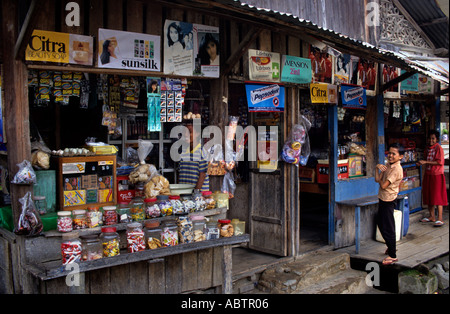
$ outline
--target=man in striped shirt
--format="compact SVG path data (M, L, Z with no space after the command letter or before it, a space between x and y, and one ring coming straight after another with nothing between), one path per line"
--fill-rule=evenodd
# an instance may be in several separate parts
M198 189L202 191L209 191L209 177L207 173L208 163L203 152L201 144L201 136L199 130L191 124L187 124L186 126L189 131L189 141L190 145L188 149L182 152L180 162L179 183L184 184L190 184L195 185L195 189Z

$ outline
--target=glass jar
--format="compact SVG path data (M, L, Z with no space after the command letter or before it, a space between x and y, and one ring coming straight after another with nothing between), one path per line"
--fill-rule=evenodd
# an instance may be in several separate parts
M228 211L229 207L229 197L227 193L215 192L214 195L214 197L216 201L216 207L219 208L227 208Z
M82 252L82 247L80 239L77 237L79 236L77 232L63 234L61 246L62 260L62 264L64 265L75 262L79 262L81 260Z
M122 223L129 223L133 220L131 220L130 207L130 202L122 201L120 202L118 202L118 210L117 208L119 218L118 219L119 222Z
M194 242L198 242L206 240L206 237L204 233L205 224L205 220L204 216L192 216L191 219L193 224Z
M92 234L94 235L86 235L81 237L82 245L82 259L83 261L99 259L103 257L103 254L102 245L98 236L99 235Z
M148 249L154 249L162 247L161 240L161 236L162 228L161 230L159 221L155 220L149 220L145 222L145 229L144 231L145 235L145 239L146 245Z
M47 213L47 206L46 197L44 196L34 196L33 199L36 209L40 215L43 215Z
M87 223L86 210L74 210L73 213L73 219L72 217L73 223L73 229L76 230L87 228Z
M187 213L182 213L184 214L178 214L177 217L178 235L180 244L181 243L189 243L193 241L193 226L192 222Z
M158 195L157 197L158 205L160 209L162 217L172 215L173 211L172 205L169 199L169 196L167 195Z
M234 235L239 236L239 235L243 235L245 232L245 221L241 221L238 219L232 219L231 222L232 226L233 224L234 231Z
M57 214L57 230L60 232L71 232L73 229L73 224L71 214L72 214L71 211L59 211Z
M181 214L185 212L184 209L183 203L181 202L180 197L179 195L173 195L168 197L171 203L173 211L173 214Z
M130 213L132 221L137 221L135 222L142 221L146 218L145 217L144 203L142 198L138 197L139 198L134 198L130 203Z
M147 219L159 217L161 213L160 209L157 203L157 198L146 198L144 201L145 207L145 211L146 217Z
M195 189L193 194L192 197L192 198L195 203L196 207L196 211L201 211L205 210L206 206L206 204L205 200L200 191L201 190Z
M141 251L145 250L146 246L145 245L144 232L142 227L142 223L136 222L127 225L127 249L129 253L132 253Z
M204 232L206 236L206 240L208 240L219 239L220 235L219 229L217 221L208 221L207 223L206 221Z
M218 219L218 224L221 238L222 237L231 237L234 233L234 228L232 225L230 220L228 219L220 219L219 221Z
M138 182L135 186L135 198L139 198L144 199L145 197L145 183L143 182Z
M178 243L178 234L177 227L176 223L172 220L165 220L162 227L161 237L161 241L164 247L173 246L177 245Z
M193 201L192 196L191 194L182 194L184 195L180 195L181 200L183 204L185 214L186 213L188 213L195 212L196 208L195 202Z
M120 241L119 235L116 231L116 227L104 227L100 230L102 230L102 234L100 236L100 242L102 243L103 257L110 257L120 255L120 245L119 247Z
M103 209L103 217L104 225L113 225L118 223L118 219L117 215L116 206L104 206Z
M87 210L87 227L89 228L93 228L101 226L103 223L103 216L98 206L89 206Z
M204 198L207 210L216 208L216 202L213 196L211 191L203 191L202 194Z

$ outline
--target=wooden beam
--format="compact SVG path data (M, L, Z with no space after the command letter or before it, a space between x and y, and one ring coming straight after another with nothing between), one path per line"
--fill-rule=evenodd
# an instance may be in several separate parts
M14 60L24 60L26 48L31 38L33 31L35 27L35 22L38 20L40 9L45 1L32 0L23 24L20 30L20 33L15 44L14 51Z
M381 93L393 86L410 77L416 73L417 72L411 71L407 72L406 72L398 77L388 82L382 86L381 85L380 92Z
M450 93L449 92L449 87L447 87L447 88L439 90L436 94L436 96L440 96L446 94Z
M223 66L222 67L222 71L221 75L226 76L231 70L242 56L246 53L250 45L258 38L262 31L262 28L252 28L246 35L235 50L227 60Z

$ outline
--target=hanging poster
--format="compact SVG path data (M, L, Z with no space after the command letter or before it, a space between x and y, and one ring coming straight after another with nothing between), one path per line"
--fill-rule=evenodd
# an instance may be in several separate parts
M280 54L278 53L269 52L252 49L248 49L249 53L249 76L250 80L258 81L273 82L280 82Z
M374 96L376 91L375 91L377 75L377 64L371 61L369 61L361 57L359 60L357 72L357 80L356 85L360 85L366 89L366 94L370 96Z
M160 36L104 29L100 28L98 36L98 68L111 68L150 71L160 71L161 62L160 61Z
M93 37L74 34L63 33L38 30L34 30L25 52L25 61L35 61L76 64L85 65L93 65Z
M298 84L307 84L311 83L312 78L311 63L310 59L295 57L296 56L282 55L282 66L281 81L286 82Z
M329 54L327 49L323 49L321 50L317 47L310 45L309 48L309 58L311 61L312 72L312 76L313 82L332 83L332 73L333 67L332 56Z
M342 54L342 53L335 57L334 70L334 77L333 84L337 85L340 84L345 83L349 83L350 75L351 56L348 54Z
M249 112L280 112L284 111L285 91L284 86L276 84L246 84L246 92Z
M424 75L420 74L419 73L418 84L418 89L419 93L424 94L433 94L434 86L434 80Z
M220 53L219 36L219 28L217 27L204 25L194 24L193 31L194 29L194 40L195 66L193 70L193 76L202 76L219 78L220 73L220 58L219 51ZM192 36L189 33L189 38Z
M153 77L146 77L147 87L147 131L152 132L161 131L160 104L161 106L161 94L160 85L161 79Z
M400 83L401 92L409 92L416 93L418 92L419 82L419 75L420 74L416 73L415 74L404 80ZM402 75L407 72L405 70L401 70L401 75Z
M366 89L361 86L350 85L342 84L341 87L341 91L342 103L344 108L361 108L365 109L367 107L366 94Z
M329 84L313 83L314 84L310 84L311 102L312 103L326 103L337 104L338 99L337 98L337 87L338 86Z
M382 70L381 84L382 86L389 82L390 81L396 78L400 75L400 69L389 65L384 64L380 66ZM384 91L384 97L391 98L399 98L400 96L400 84L396 84L388 89L389 90Z

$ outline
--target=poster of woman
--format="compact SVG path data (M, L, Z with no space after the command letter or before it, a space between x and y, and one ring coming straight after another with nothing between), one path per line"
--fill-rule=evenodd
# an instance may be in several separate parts
M194 75L198 75L210 77L219 77L220 71L220 54L219 31L218 27L194 24L194 37L195 59Z
M164 73L191 76L193 72L193 38L189 34L193 32L193 24L178 21L166 20L164 27Z
M350 73L350 59L352 57L348 54L340 54L335 58L334 69L334 83L332 84L338 85L344 83L349 83Z

